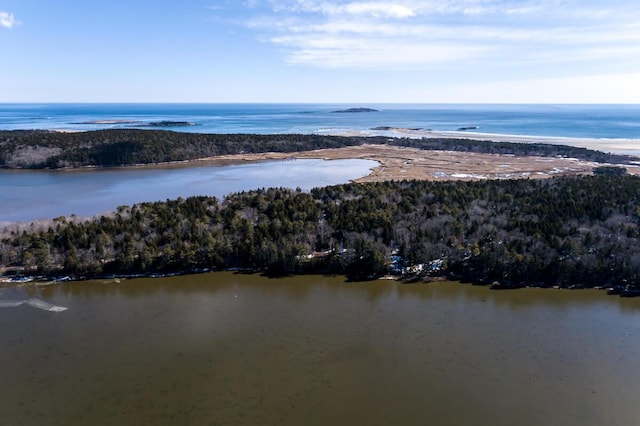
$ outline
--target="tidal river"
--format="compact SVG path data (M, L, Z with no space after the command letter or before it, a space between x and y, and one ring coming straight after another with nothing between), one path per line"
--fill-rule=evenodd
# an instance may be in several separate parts
M227 272L169 278L76 282L41 287L29 286L0 288L0 331L0 425L427 425L640 425L640 339L640 299L608 298L603 292L532 289L500 291L456 283L404 285L389 281L348 284L340 277L307 276L277 279ZM29 299L69 309L61 312L47 312L36 303L19 305L7 301Z
M0 170L0 222L25 221L71 215L89 216L114 210L118 206L150 201L159 201L199 195L215 196L221 198L229 193L266 187L284 187L308 190L316 187L344 183L369 174L370 170L378 164L374 161L357 159L335 160L296 159L294 160L255 162L238 164L216 165L197 164L149 167L137 167L49 171L17 170Z

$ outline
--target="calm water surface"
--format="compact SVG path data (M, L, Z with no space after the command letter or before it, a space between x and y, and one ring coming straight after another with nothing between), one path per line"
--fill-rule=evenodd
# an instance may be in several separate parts
M172 278L58 284L44 288L26 287L0 289L0 300L34 297L69 308L66 312L52 313L26 306L0 308L0 424L13 425L219 424L238 425L364 424L369 425L515 425L569 425L640 424L640 367L640 300L609 297L598 291L524 290L500 292L456 283L404 285L384 281L350 284L338 277L299 277L273 280L253 275L216 273Z
M99 169L64 171L0 170L0 225L4 221L24 221L70 215L89 216L113 210L118 206L150 201L159 201L199 195L215 196L222 198L229 193L266 187L284 187L308 190L315 187L344 183L367 175L378 163L368 160L332 160L296 159L283 161L271 161L219 166L207 166L193 164L189 166Z
M205 104L0 104L0 129L49 129L90 130L137 127L147 129L150 123L164 120L192 122L194 127L162 127L162 129L185 132L214 133L338 133L354 130L369 133L373 127L388 126L453 131L463 126L477 126L480 132L507 135L633 139L640 139L640 105L591 105L435 104ZM331 112L357 106L377 108L375 113L339 114ZM99 124L95 120L124 120L128 123L111 122Z

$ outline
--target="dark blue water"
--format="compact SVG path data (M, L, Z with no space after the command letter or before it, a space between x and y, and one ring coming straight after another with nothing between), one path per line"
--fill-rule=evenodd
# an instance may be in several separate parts
M150 128L149 124L161 121L186 121L194 126L168 126L161 129L189 132L219 133L336 133L353 130L370 133L372 128L382 126L429 129L440 131L455 131L461 127L477 127L474 131L493 134L613 139L640 139L640 105L468 105L430 104L424 105L396 104L223 104L0 104L0 129L47 129L92 130L111 128ZM355 113L336 113L332 112L353 107L377 108L378 112ZM111 121L106 123L95 123L101 120Z

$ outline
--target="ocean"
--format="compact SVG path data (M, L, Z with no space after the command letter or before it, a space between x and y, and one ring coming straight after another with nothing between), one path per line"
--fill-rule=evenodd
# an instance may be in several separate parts
M465 130L498 135L629 140L640 140L640 105L496 105L462 104L264 104L44 104L0 104L0 130L35 129L49 129L79 131L119 128L153 128L187 132L210 133L251 133L268 134L272 133L335 134L354 131L365 135L376 134L375 128L385 126L451 132ZM335 111L362 107L375 109L377 111L341 113Z

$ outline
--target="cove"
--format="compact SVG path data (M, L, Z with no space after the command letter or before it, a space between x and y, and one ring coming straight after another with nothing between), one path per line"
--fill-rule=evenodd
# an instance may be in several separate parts
M285 187L309 190L315 187L344 183L367 175L377 163L370 160L351 159L343 160L294 159L281 161L270 161L218 166L204 165L114 168L62 171L0 170L0 222L26 222L35 220L75 214L79 216L90 216L114 210L121 205L128 205L148 201L161 201L183 197L206 195L222 198L229 193L267 187Z

